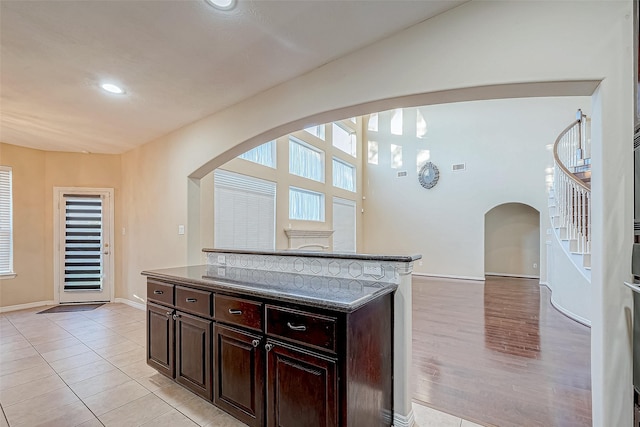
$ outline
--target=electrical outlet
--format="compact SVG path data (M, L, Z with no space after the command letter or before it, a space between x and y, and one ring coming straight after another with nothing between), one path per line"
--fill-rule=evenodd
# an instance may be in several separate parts
M179 225L178 228L178 234L180 235L184 235L185 233L185 226L183 225Z
M536 269L538 268L538 264L537 263L533 263L533 268Z
M379 264L373 263L364 263L363 267L363 273L366 275L377 276L381 276L382 274L382 268Z

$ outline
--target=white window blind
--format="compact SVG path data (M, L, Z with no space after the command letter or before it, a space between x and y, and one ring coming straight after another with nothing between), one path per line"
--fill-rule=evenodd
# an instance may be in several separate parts
M334 230L333 237L333 250L337 252L356 252L356 205L355 201L334 197L333 200L333 226Z
M324 152L312 146L294 138L289 138L289 173L320 182L324 182Z
M102 290L103 286L102 253L103 239L102 227L103 211L102 200L100 196L86 195L64 195L65 209L64 251L65 255L64 274L64 291L87 290Z
M238 157L249 161L263 165L268 167L275 168L275 156L276 146L275 141L270 141L244 153Z
M276 184L273 182L217 169L214 173L214 244L216 248L229 249L256 249L271 250L275 249L275 216Z
M324 194L316 192L293 187L290 187L289 192L289 215L290 219L317 221L325 221L325 203Z
M356 171L354 166L337 158L333 158L333 185L336 187L355 192L356 190L356 183L355 181Z
M0 275L6 275L13 274L13 263L12 206L12 168L5 166L0 166Z

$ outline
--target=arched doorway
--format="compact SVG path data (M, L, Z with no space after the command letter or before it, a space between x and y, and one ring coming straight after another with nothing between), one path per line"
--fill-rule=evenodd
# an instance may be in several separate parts
M528 205L520 203L504 203L493 208L485 214L485 275L518 277L539 278L540 274L540 215L539 211Z

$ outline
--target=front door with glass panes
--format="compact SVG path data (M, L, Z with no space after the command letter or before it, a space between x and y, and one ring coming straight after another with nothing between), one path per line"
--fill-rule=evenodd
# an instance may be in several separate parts
M57 269L57 290L60 303L99 302L110 301L112 297L112 247L111 242L113 189L62 189L56 188L57 204L56 263Z

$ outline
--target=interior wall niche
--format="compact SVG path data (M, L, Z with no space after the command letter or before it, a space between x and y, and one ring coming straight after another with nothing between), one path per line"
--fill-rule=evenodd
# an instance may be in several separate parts
M506 203L495 207L485 214L485 274L521 277L539 277L540 263L540 212L528 205L520 203Z

